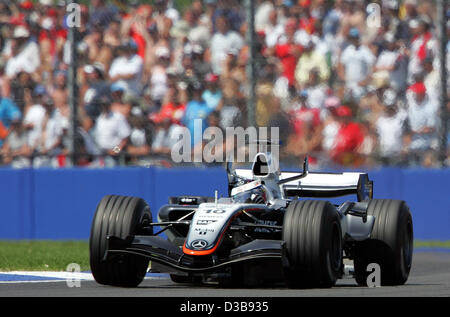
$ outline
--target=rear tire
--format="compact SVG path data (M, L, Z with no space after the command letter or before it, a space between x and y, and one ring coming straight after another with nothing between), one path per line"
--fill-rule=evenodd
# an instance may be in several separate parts
M367 272L367 266L371 263L376 263L380 265L381 275L381 285L401 285L405 283L408 278L411 267L413 248L413 229L412 218L408 207L404 201L396 200L378 199L380 200L371 200L368 207L367 214L375 217L375 223L369 239L358 243L355 249L354 267L355 271L355 278L358 284L365 286L367 285L367 277L372 272Z
M284 217L283 232L283 239L286 244L286 255L289 265L283 269L287 285L292 288L329 287L333 286L338 278L342 275L342 234L339 216L334 206L330 203L326 201L305 200L292 202L287 209Z
M96 211L92 224L89 244L90 256L90 265L92 273L96 281L100 284L127 287L135 287L141 283L147 271L149 262L147 259L134 255L121 255L109 257L106 261L103 259L106 251L107 243L107 236L115 236L124 239L130 236L143 233L143 225L152 221L150 210L146 202L141 198L125 196L110 195L103 198L98 205ZM152 233L147 230L146 234Z

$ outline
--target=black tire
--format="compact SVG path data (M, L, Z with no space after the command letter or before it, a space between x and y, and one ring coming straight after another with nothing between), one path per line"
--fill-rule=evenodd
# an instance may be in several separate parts
M111 195L103 198L98 205L96 211L92 224L89 244L90 256L90 265L92 273L96 281L100 284L127 287L135 287L141 283L147 271L149 262L147 259L134 255L121 255L109 258L105 262L103 259L105 254L107 241L106 237L112 235L124 239L128 236L143 233L142 226L152 221L151 213L147 204L143 199L135 197ZM146 234L153 233L147 229Z
M332 287L336 281L342 274L342 245L343 247L340 219L335 207L330 203L326 201L310 200L292 202L287 209L284 217L283 232L283 239L286 244L286 254L288 266L284 268L285 279L288 287L295 288L326 287Z
M411 267L413 250L413 229L412 218L408 207L404 201L396 200L379 199L370 201L368 207L367 214L375 217L375 222L369 239L357 244L355 248L354 265L356 282L360 285L367 286L367 276L372 272L367 272L367 266L371 263L376 263L380 265L381 275L381 285L402 285L407 281Z

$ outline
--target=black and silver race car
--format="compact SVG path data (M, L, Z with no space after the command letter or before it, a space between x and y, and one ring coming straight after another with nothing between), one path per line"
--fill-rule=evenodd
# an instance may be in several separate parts
M90 238L90 265L95 280L100 284L131 287L139 285L150 267L151 272L169 273L172 281L182 283L218 283L222 285L255 285L284 282L291 288L332 287L344 274L344 257L354 261L353 275L359 285L366 285L369 274L368 264L377 263L381 270L381 285L400 285L406 282L411 268L413 245L413 230L412 219L408 206L403 200L372 199L373 185L366 173L319 173L309 172L306 158L302 173L282 172L274 168L271 153L260 152L256 155L251 169L233 169L228 165L229 198L210 197L186 196L168 198L170 202L159 209L157 223L153 219L148 205L142 198L112 195L104 197L98 205L92 224ZM356 194L356 202L347 201L339 205L333 204L323 198L340 196ZM164 232L167 239L159 236ZM155 227L162 228L155 233Z

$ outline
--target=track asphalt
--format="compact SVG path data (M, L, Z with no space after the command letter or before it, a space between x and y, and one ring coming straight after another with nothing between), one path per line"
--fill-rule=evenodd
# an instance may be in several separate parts
M63 297L92 297L103 296L126 297L130 296L137 297L147 296L152 297L244 297L302 297L313 296L318 297L351 296L376 297L381 296L385 297L450 296L450 252L416 251L413 258L413 266L407 283L403 286L370 288L366 287L358 287L353 279L347 278L339 280L334 288L328 289L319 289L297 290L289 289L282 285L268 288L247 288L243 289L229 288L221 288L215 285L205 285L197 286L193 285L177 284L171 281L167 275L155 274L149 274L145 280L136 288L119 288L100 285L93 281L91 273L80 273L75 277L80 279L79 287L69 287L66 278L73 278L73 275L64 276L50 272L0 272L0 297L34 297L38 296Z

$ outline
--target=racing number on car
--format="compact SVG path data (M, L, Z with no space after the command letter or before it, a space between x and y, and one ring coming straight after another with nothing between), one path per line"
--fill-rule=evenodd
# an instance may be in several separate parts
M212 212L213 213L218 214L222 214L226 212L226 210L222 209L209 209L207 210L206 211L207 215L208 214Z

